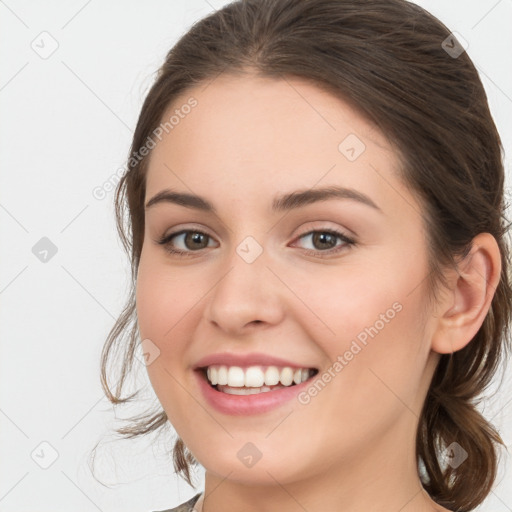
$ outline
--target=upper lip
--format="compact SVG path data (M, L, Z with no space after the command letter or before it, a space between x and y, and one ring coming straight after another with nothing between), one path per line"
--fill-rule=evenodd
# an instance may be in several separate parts
M200 359L194 366L195 369L203 368L213 365L240 366L255 366L259 365L266 366L274 366L298 368L313 368L313 366L306 364L301 364L286 360L282 358L276 357L261 353L256 353L238 354L225 352L223 353L217 353L208 355Z

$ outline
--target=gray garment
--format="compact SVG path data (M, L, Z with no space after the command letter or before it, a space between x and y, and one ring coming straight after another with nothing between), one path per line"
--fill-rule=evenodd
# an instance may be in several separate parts
M196 503L201 495L202 495L202 491L193 497L189 500L174 508L165 510L159 512L193 512L193 508ZM154 511L157 512L159 511Z

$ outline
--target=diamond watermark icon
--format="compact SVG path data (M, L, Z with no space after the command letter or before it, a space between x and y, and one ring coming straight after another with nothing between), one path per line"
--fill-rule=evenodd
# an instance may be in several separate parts
M262 458L262 454L260 450L251 442L247 442L237 453L237 457L243 464L249 468L251 468Z
M446 52L451 57L455 59L459 57L463 53L468 49L469 43L457 32L452 32L447 38L443 40L441 46Z
M366 147L362 140L354 134L350 134L339 144L338 149L350 162L353 162L365 151Z
M42 237L32 248L32 253L43 263L47 263L58 251L57 247L50 239L46 237Z
M135 353L135 357L144 365L148 366L154 362L160 355L160 350L156 344L149 339L145 339L141 341L142 353L138 352Z
M31 43L31 47L36 54L41 58L45 60L49 58L58 48L59 44L55 38L51 34L46 31L42 31Z
M263 248L261 246L252 236L248 236L237 246L236 251L239 256L245 261L250 264L254 262L263 252Z
M445 462L454 469L460 466L468 457L468 453L463 449L461 445L456 442L452 442L444 451L442 455Z
M47 469L59 458L59 454L55 448L47 441L43 441L30 453L31 457L36 464L43 469Z

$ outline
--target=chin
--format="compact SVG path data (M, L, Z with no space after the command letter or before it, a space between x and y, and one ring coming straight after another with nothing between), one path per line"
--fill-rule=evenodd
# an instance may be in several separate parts
M225 478L230 481L246 485L267 485L276 486L276 481L283 485L297 481L308 474L308 470L304 467L304 475L300 475L303 471L297 466L298 460L285 456L277 450L274 450L271 456L266 457L262 454L259 460L251 460L243 461L244 457L243 452L239 459L237 452L220 453L210 451L203 457L196 457L199 463L204 467L207 472L214 474L223 479ZM302 458L301 452L296 452L296 455ZM295 465L292 471L291 464Z

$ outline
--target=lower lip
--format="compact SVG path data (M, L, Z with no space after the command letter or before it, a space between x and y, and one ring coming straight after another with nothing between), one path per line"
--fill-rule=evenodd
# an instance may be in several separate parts
M218 411L225 414L236 415L247 415L263 413L276 408L293 399L303 390L310 385L310 382L313 377L299 384L266 392L261 392L257 394L247 395L234 395L221 392L216 390L210 385L202 371L194 370L199 383L200 388L207 402Z

